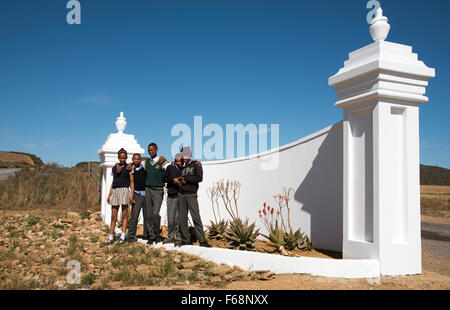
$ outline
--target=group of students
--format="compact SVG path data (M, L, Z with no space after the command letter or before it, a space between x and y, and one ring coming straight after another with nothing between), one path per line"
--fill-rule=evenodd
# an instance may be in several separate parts
M118 153L119 162L112 168L113 180L108 196L107 201L112 207L110 230L107 243L114 243L114 232L120 206L122 206L122 233L117 243L130 242L137 242L136 233L139 216L142 209L144 224L144 239L148 240L147 244L158 243L162 241L161 234L161 222L160 211L164 196L164 189L167 183L167 202L168 238L163 243L173 243L177 246L192 245L188 225L188 210L191 215L197 239L202 247L212 247L206 240L200 215L197 194L199 184L203 179L203 171L201 163L192 159L190 147L183 148L180 153L176 154L174 162L170 163L162 156L157 156L158 148L154 142L147 147L150 158L143 161L140 154L133 154L132 163L127 164L128 153L122 148ZM132 206L129 230L127 235L129 205Z

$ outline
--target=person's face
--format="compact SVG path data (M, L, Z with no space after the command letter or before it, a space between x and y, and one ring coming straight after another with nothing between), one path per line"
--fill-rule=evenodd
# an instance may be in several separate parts
M183 163L181 159L176 159L178 160L175 160L176 165L181 168L181 167Z
M133 160L133 164L137 167L139 167L141 164L141 158L139 156L135 155L132 160Z
M119 154L118 158L121 165L122 165L126 164L127 156L126 154L122 153L120 154Z
M190 159L191 158L183 157L183 163L185 164L189 163Z
M148 152L151 157L151 158L155 158L157 155L158 148L157 150L157 148L153 146L149 146L148 148Z

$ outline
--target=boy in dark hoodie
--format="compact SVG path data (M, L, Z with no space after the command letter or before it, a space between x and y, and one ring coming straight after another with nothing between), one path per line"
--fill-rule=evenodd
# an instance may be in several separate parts
M188 209L192 218L197 239L202 247L211 247L207 241L203 230L203 226L199 212L197 193L199 187L199 183L203 181L203 173L202 166L195 161L192 160L192 155L189 147L185 147L182 151L184 165L182 169L182 175L180 179L181 187L178 195L179 205L179 227L181 234L182 240L176 242L176 246L191 245L188 224Z
M182 239L180 231L177 224L178 220L178 196L179 190L181 186L179 179L181 177L182 157L181 153L175 154L175 164L167 167L164 174L163 178L163 182L167 184L167 207L168 229L168 238L162 243L166 244L171 243L175 243L175 234L176 236L176 240L181 241Z

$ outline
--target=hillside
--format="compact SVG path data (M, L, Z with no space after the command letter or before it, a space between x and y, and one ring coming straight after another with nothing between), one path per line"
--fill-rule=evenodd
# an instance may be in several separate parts
M33 154L24 153L18 152L8 152L0 151L0 168L22 168L39 167L44 164L40 158Z
M421 185L435 185L450 186L450 170L445 168L438 167L432 166L421 165L420 169L421 179Z

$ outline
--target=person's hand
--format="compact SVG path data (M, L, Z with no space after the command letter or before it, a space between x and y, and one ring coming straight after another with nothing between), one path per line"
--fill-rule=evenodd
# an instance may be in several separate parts
M167 161L165 157L164 156L160 156L159 160L160 162L164 162Z
M196 161L197 165L202 166L202 163L200 161Z
M128 171L132 171L132 164L131 163L127 165L126 168Z
M120 163L116 163L115 166L117 174L118 173L120 173L122 168L119 164Z
M130 199L130 204L132 207L135 203L134 199L132 196Z
M187 184L187 183L184 178L182 178L181 183L183 184Z
M108 195L107 199L107 203L110 204L110 195Z
M175 178L173 179L173 183L174 183L178 185L180 185L180 183L178 179L179 178Z

